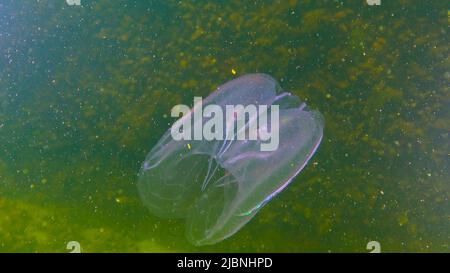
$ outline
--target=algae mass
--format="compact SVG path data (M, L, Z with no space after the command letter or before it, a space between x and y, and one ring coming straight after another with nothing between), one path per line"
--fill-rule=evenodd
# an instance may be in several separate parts
M369 241L379 241L383 252L401 251L406 252L448 251L450 231L449 180L450 151L449 146L450 117L448 7L443 1L382 1L381 6L369 6L363 1L201 1L82 1L82 6L69 6L63 1L1 1L0 36L0 252L67 252L66 243L78 240L84 252L211 252L368 252L366 246ZM170 109L177 104L190 104L194 95L205 97L220 84L249 73L267 73L279 80L281 86L303 100L313 109L319 109L326 121L326 129L320 148L308 166L285 191L272 200L254 219L231 238L210 246L192 246L184 237L184 221L175 219L163 219L150 215L138 197L137 177L143 158L175 120L170 117Z

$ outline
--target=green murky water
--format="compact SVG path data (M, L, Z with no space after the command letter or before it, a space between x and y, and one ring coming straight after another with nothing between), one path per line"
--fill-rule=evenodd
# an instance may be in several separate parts
M82 0L82 6L70 6L64 1L6 1L0 2L0 252L67 252L66 243L77 240L85 252L207 252L211 251L264 252L366 252L367 242L374 240L381 244L381 252L450 251L450 152L449 145L450 119L448 7L444 1L382 1L380 6L368 6L365 1L92 1ZM175 104L192 102L193 95L206 96L219 85L240 75L255 72L269 73L278 79L283 88L307 100L308 105L324 113L326 124L322 145L308 166L285 191L268 204L249 224L231 238L212 246L194 247L185 240L183 221L162 219L149 214L139 199L136 186L137 173L144 157L173 121L169 111Z

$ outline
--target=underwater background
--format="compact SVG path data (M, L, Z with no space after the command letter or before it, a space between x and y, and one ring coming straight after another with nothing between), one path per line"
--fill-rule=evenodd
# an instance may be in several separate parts
M78 241L85 252L369 252L366 248L368 241L379 241L382 252L450 252L450 247L450 112L449 9L447 1L382 1L380 6L372 6L363 1L290 0L268 1L93 1L81 0L81 6L69 5L63 0L1 0L0 5L0 252L70 252L66 248L68 241ZM169 110L178 103L191 105L193 96L206 96L220 85L241 75L256 72L268 73L277 79L282 87L303 99L311 108L319 110L325 117L324 139L315 156L287 189L271 201L237 234L215 245L197 247L186 242L184 220L170 220L151 215L140 200L136 185L138 172L145 156L174 121Z

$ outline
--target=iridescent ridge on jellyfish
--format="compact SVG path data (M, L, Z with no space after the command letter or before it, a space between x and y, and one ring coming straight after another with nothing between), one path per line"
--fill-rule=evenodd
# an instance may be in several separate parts
M196 245L215 244L233 235L258 213L262 207L285 188L303 169L316 151L322 139L324 122L323 117L318 111L311 110L296 96L282 90L278 84L271 76L264 74L248 74L228 82L221 86L203 101L204 106L215 104L223 108L227 105L279 105L279 147L273 151L260 151L261 140L238 140L234 138L222 140L174 140L169 129L149 153L144 162L139 174L138 187L142 201L152 214L162 217L173 217L186 218L186 235L189 241ZM248 128L254 122L250 120L243 125ZM272 121L268 118L268 127L272 127ZM194 115L195 108L187 115ZM237 128L236 133L245 128Z

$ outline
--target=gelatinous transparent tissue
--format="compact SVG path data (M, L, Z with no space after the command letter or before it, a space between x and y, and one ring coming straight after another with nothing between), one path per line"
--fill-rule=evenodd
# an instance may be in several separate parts
M264 74L249 74L227 82L203 100L203 108L209 104L216 104L223 108L227 105L279 105L279 147L274 151L260 151L260 140L247 141L243 140L173 140L169 129L149 153L143 164L139 174L138 187L141 198L146 207L154 214L161 217L173 217L186 218L186 232L188 240L196 245L213 244L233 235L241 228L269 201L286 187L302 170L318 148L322 138L324 122L323 117L318 111L311 110L297 97L282 90L278 84L271 76Z

